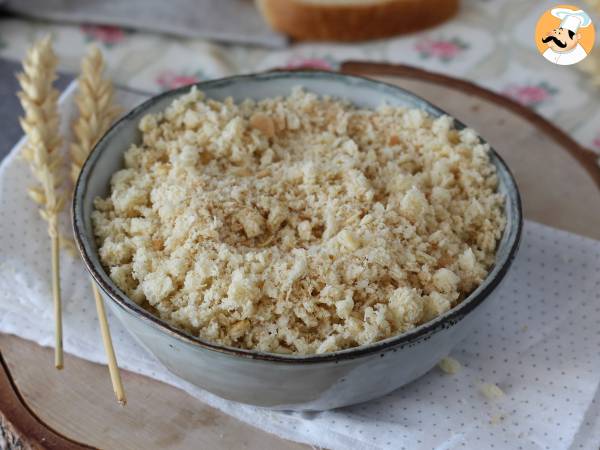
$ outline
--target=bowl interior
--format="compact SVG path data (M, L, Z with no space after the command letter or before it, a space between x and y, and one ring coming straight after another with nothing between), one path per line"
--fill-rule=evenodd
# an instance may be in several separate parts
M141 137L137 122L146 114L162 111L177 97L190 90L189 86L161 94L141 104L116 123L97 144L84 165L75 189L73 205L73 222L77 243L87 267L100 286L117 305L149 321L154 325L184 340L216 350L253 357L263 357L282 361L295 360L317 361L335 357L342 354L356 354L380 350L387 345L395 345L401 342L411 342L453 321L457 321L480 303L501 280L508 269L518 247L522 224L521 203L516 183L504 161L493 150L490 154L492 163L496 166L499 180L499 190L505 197L506 227L497 251L495 264L482 284L461 303L446 313L406 333L371 344L322 355L294 356L273 354L222 346L208 342L175 328L141 308L131 300L115 285L101 265L95 242L91 220L94 199L99 196L104 197L108 195L111 175L123 167L123 155L132 143L140 143ZM394 106L402 106L422 109L435 118L446 113L424 100L398 87L358 77L325 72L277 72L239 76L199 83L195 85L211 99L222 100L231 96L236 102L249 98L257 100L269 97L288 95L295 86L303 86L306 90L347 100L358 106L373 109L384 103ZM455 120L456 129L463 129L465 125Z

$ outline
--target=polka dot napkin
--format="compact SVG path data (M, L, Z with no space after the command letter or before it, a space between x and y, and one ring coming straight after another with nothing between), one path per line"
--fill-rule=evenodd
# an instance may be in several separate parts
M461 448L484 449L598 449L600 440L600 243L527 221L520 251L495 303L479 326L450 355L463 366L452 376L436 368L416 381L379 400L339 410L319 413L284 413L259 409L219 399L172 376L128 335L113 316L109 317L115 346L121 367L173 384L217 408L253 425L286 438L333 449L448 449ZM2 228L0 235L0 332L11 333L47 346L53 341L49 256L45 225L24 190L31 179L26 164L17 157L18 145L0 166L0 213ZM64 253L61 258L61 277L63 282L65 350L90 361L105 362L88 278L78 257ZM62 96L61 109L66 124L71 123L73 86ZM482 394L482 385L496 384L504 394L493 400ZM120 92L121 105L131 106L139 101L140 97Z

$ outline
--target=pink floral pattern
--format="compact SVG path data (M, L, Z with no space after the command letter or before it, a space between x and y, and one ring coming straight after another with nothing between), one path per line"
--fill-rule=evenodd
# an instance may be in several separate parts
M421 39L416 43L415 48L419 55L423 59L437 59L443 62L450 62L463 52L469 48L469 45L465 42L456 37L451 39L439 39L425 38Z
M170 70L166 70L161 72L157 74L156 83L164 90L175 89L184 86L190 85L199 82L204 77L201 71L198 71L194 73L178 73Z
M81 26L81 30L88 41L100 42L106 46L110 47L123 41L126 35L126 31L121 27L106 25L98 25L86 24Z
M334 59L329 57L319 58L307 58L300 56L294 56L283 66L287 69L311 69L324 70L329 71L337 69L339 65Z
M544 81L537 84L531 84L521 85L513 84L504 89L502 93L512 99L525 106L536 108L551 98L558 92L558 89Z

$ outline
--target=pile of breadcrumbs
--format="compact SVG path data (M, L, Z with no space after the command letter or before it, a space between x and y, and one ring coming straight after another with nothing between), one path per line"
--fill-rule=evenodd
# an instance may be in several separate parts
M116 284L133 300L174 325L215 343L279 353L321 353L370 343L404 332L445 312L458 303L483 280L494 261L496 245L504 229L503 198L497 191L497 177L488 155L489 149L471 129L455 131L451 117L431 118L424 111L384 106L375 111L359 109L345 102L296 89L288 97L242 102L208 100L195 89L175 100L163 113L147 115L140 122L142 141L125 152L125 168L112 175L110 198L96 198L93 219L101 259Z

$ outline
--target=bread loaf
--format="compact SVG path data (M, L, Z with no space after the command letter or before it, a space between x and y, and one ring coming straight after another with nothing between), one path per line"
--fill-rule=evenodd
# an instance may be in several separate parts
M380 38L415 31L441 23L456 13L460 0L256 0L257 5L267 22L275 29L299 40L319 40L354 41Z

